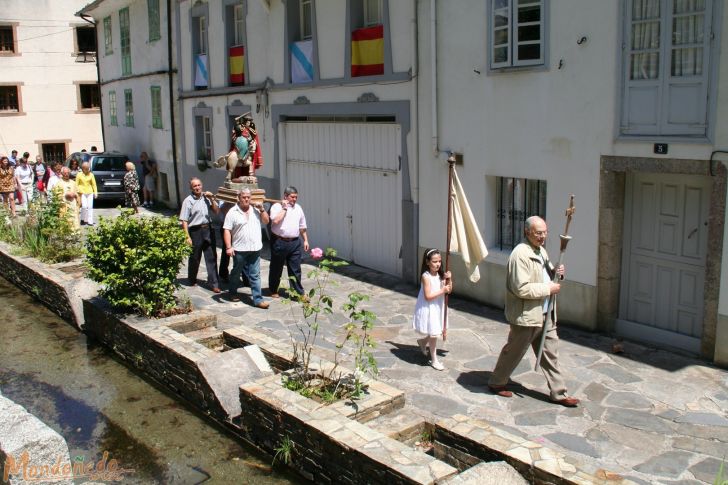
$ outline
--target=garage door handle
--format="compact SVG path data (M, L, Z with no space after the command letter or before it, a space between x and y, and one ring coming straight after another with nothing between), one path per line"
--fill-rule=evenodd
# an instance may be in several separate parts
M690 239L698 230L698 228L696 228L692 230L689 234L687 238L688 239Z

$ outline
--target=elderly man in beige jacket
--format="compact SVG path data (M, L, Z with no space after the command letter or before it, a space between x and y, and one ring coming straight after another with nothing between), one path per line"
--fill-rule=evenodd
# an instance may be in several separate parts
M495 368L488 383L490 390L497 395L504 397L511 397L513 393L505 388L510 376L524 356L530 345L537 354L550 299L560 292L560 284L552 281L554 271L563 279L564 267L554 268L543 245L547 236L547 224L541 217L533 216L525 221L525 241L516 246L510 255L507 266L507 285L505 303L505 315L510 327L508 339L500 354ZM558 338L556 326L556 313L554 305L553 316L553 323L547 331L541 363L541 367L548 383L552 402L569 407L576 407L580 400L568 396L564 381L559 370L558 359Z

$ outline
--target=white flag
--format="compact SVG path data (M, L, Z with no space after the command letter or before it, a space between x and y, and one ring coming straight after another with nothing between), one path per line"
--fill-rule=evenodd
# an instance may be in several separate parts
M452 227L450 245L450 249L461 254L469 274L469 279L474 283L480 280L480 275L478 266L488 254L487 250L456 172L453 168L453 175L451 191L452 203L452 210L451 219Z

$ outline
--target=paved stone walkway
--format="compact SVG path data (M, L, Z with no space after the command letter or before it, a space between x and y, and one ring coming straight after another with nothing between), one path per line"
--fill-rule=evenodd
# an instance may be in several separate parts
M622 354L613 354L613 338L561 326L560 362L571 394L583 400L579 408L566 408L550 403L544 377L532 371L535 359L530 353L513 374L515 396L509 399L492 395L485 385L509 330L500 310L452 297L448 340L440 351L446 370L440 373L428 366L415 341L411 320L418 288L390 276L356 266L347 266L334 276L330 291L338 308L352 290L371 295L367 306L379 315L375 333L378 344L375 353L380 370L380 379L406 392L407 406L430 421L460 413L491 422L511 432L558 449L582 463L591 474L600 469L615 472L638 483L688 484L714 482L721 462L728 456L728 372L695 358L624 341ZM203 286L190 288L186 286L186 268L182 267L180 282L196 307L218 312L221 329L242 324L254 325L288 341L288 326L300 318L300 310L275 299L268 311L251 307L248 288L240 289L242 303L229 302L225 293L217 296ZM329 358L335 347L336 331L346 318L338 312L322 324L318 342L323 356ZM267 287L268 255L266 247L262 266L263 288ZM204 263L197 278L204 282ZM312 288L311 280L304 279L304 288ZM314 266L304 265L304 275Z

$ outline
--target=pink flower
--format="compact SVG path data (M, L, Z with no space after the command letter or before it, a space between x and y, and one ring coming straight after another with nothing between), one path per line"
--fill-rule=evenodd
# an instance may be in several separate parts
M323 252L321 248L315 247L317 248L313 248L310 250L310 254L313 259L318 259L322 258L323 254Z

